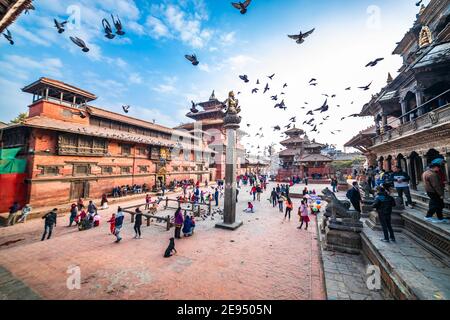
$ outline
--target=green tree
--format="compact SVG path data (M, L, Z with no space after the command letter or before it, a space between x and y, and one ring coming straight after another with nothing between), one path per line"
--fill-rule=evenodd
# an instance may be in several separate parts
M10 123L15 124L19 124L25 121L25 120L28 116L29 115L25 112L21 112L16 118L10 121Z

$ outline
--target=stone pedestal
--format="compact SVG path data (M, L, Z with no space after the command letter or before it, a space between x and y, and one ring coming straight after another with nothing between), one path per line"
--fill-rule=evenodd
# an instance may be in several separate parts
M355 254L359 254L362 248L362 245L360 233L349 231L333 229L326 227L325 238L325 249L335 251L346 253Z
M395 232L402 232L404 225L404 221L401 215L405 209L405 206L401 202L400 198L397 197L395 198L397 206L393 208L391 216L391 224ZM379 219L378 214L375 209L369 213L368 220L366 220L366 225L372 229L378 231L383 231Z
M236 131L239 127L239 124L241 120L238 115L227 115L224 119L224 126L226 130L227 138L226 160L225 181L224 209L223 222L217 223L215 227L228 230L235 230L244 224L242 221L236 221L236 190L237 186L236 181Z
M370 213L373 209L374 198L363 198L363 200L361 202L362 217L364 218L368 218Z

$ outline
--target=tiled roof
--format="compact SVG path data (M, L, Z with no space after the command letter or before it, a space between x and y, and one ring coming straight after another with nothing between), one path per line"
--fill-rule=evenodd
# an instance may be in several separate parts
M31 84L23 88L22 91L32 93L38 88L44 86L49 86L53 87L72 93L82 96L86 98L90 101L97 99L97 96L87 91L65 83L61 81L43 77Z
M88 126L80 124L38 116L26 120L22 125L29 127L46 129L58 131L98 137L103 138L122 141L168 147L180 147L184 144L178 144L170 140L146 136L141 135L134 133L125 132L108 128L93 126ZM186 146L186 148L192 148L196 151L201 151L201 147L194 147ZM213 150L204 150L209 152Z
M300 162L317 162L315 161L324 162L332 162L333 160L332 158L319 154L306 154L308 155L304 155L300 160Z

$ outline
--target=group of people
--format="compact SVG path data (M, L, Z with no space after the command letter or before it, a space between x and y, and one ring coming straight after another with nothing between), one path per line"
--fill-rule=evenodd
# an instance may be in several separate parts
M29 216L32 210L32 207L28 204L27 204L22 208L20 208L20 206L18 202L14 202L9 208L9 213L6 226L11 226L17 223L22 223L26 222L27 217Z
M184 215L183 215L181 206L176 211L174 217L175 232L174 237L176 239L181 239L181 230L183 233L184 237L189 237L193 235L195 227L195 219L193 215L192 216L188 215L186 211L185 210Z
M139 185L135 184L131 186L129 185L117 186L113 188L112 192L112 196L115 198L127 196L129 194L137 194L144 193L149 191L147 184L144 183L143 185Z

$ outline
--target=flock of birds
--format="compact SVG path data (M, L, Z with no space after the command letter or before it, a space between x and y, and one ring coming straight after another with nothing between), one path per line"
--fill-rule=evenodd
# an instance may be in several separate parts
M313 108L306 113L306 116L311 116L312 118L303 122L303 125L307 125L313 128L309 131L320 133L320 129L330 117L329 115L324 117L323 115L331 110L327 100L336 98L336 94L329 95L323 94L326 98L323 104L318 108ZM101 21L105 37L110 40L114 39L117 36L125 36L123 24L118 16L111 15L111 24L109 20L105 18ZM251 88L251 95L257 94L262 91L263 96L272 89L270 84L276 75L275 73L266 77L269 79L263 87L259 87L262 83L258 78L256 81L256 87ZM270 100L276 102L273 108L285 111L288 109L283 98L287 94L281 90L281 92L270 96ZM315 32L315 28L305 32L301 32L294 34L289 34L288 38L294 40L298 45L302 45L308 37L309 37ZM232 2L231 5L243 15L247 13L252 0L247 0L243 2ZM89 48L84 40L78 37L74 37L70 36L70 40L81 49L85 53L89 52ZM68 21L59 21L54 18L54 26L60 35L65 32ZM193 66L198 66L200 62L196 54L186 54L185 57ZM6 32L2 34L10 44L14 46L14 40L10 31L6 28ZM385 58L378 58L367 63L366 67L375 67ZM289 123L283 128L289 129L295 126L298 117L292 117ZM240 80L247 84L251 82L248 75L239 75ZM319 83L316 78L312 78L307 85L317 87ZM366 85L357 88L364 91L370 90L372 82ZM197 104L192 101L191 112L198 113ZM265 129L261 127L256 136L263 139L265 135L261 132ZM131 107L125 104L122 108L124 113L128 113ZM273 125L273 131L281 131L282 125ZM347 117L342 117L341 121L347 118L358 117L360 114L352 114ZM25 13L28 14L28 10L35 10L34 6L30 4ZM288 88L288 83L283 83L282 90ZM421 6L423 0L416 2L416 6ZM333 135L342 130L337 130L329 132ZM344 91L351 91L352 87L347 87ZM307 101L301 109L306 109ZM342 106L338 105L335 107L339 108ZM247 123L247 127L252 126ZM266 152L269 147L265 147ZM260 149L259 145L256 149ZM241 94L241 91L236 94ZM79 116L86 116L82 114Z

